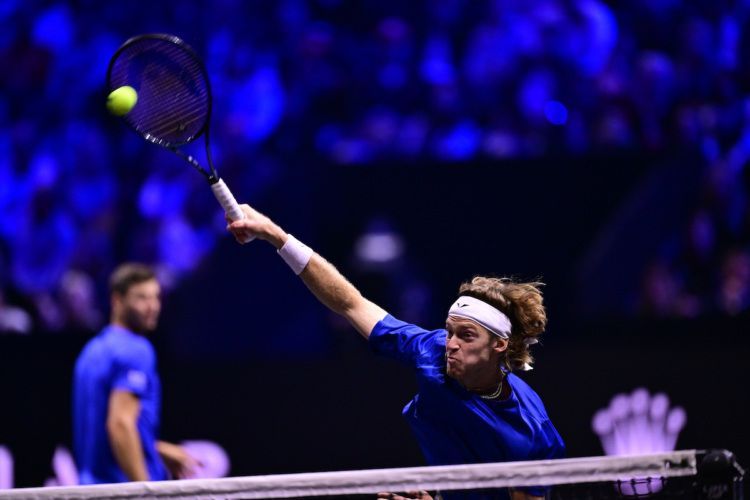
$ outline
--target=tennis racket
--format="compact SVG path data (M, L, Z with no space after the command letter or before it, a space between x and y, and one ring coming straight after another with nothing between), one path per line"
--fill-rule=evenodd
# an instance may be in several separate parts
M107 72L107 84L109 91L125 86L131 86L137 91L138 99L134 107L122 117L126 124L148 141L168 149L186 161L206 178L216 198L231 221L243 219L244 214L231 192L214 168L211 156L209 126L212 107L211 90L207 72L203 63L194 50L180 38L166 34L144 34L129 39L115 52L109 64ZM204 138L208 171L194 157L178 148L198 139L202 134Z

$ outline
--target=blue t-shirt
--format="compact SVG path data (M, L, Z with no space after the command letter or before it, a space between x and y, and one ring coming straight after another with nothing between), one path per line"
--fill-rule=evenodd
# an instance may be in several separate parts
M106 423L110 393L114 390L122 390L130 392L139 398L141 409L137 424L150 481L168 479L167 471L156 450L156 439L158 435L161 393L160 381L156 369L156 360L153 347L147 339L124 328L110 325L88 342L77 359L74 375L73 403L74 452L82 484L125 482L129 480L117 463L111 448L106 427Z
M428 464L439 465L551 459L564 457L565 448L562 439L549 419L541 399L526 383L512 373L507 374L506 382L512 388L510 398L500 401L486 400L468 391L456 381L445 374L446 329L428 331L388 315L372 329L369 341L373 351L405 362L416 369L419 392L405 407L403 412L417 439ZM541 496L545 493L543 488L523 488L527 492Z

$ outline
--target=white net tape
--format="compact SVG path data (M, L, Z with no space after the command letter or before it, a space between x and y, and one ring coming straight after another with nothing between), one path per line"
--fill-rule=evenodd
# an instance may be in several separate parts
M477 489L526 486L542 486L624 480L647 477L673 477L695 475L697 471L696 450L687 450L667 453L615 457L593 457L535 461L367 470L292 474L153 482L143 482L69 487L31 488L0 491L0 499L85 499L98 498L121 499L153 498L174 499L233 499L288 498L364 494L374 494L384 491Z

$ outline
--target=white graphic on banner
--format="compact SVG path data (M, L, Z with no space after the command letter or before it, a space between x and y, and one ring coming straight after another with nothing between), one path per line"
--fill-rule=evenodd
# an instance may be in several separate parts
M200 464L189 478L215 478L226 477L231 466L227 452L219 445L211 441L199 440L191 440L181 443L189 454ZM52 469L55 475L44 482L44 486L73 486L79 484L78 471L72 454L65 446L57 445L52 458ZM14 487L14 460L11 452L7 447L0 445L0 489L9 489Z
M663 392L651 395L647 389L639 388L628 394L618 394L613 397L608 406L599 410L592 419L592 429L598 436L606 455L621 455L644 454L673 451L679 434L686 424L686 411L680 407L670 408L669 398ZM622 484L622 493L629 495L638 495L656 492L662 488L657 478L635 478L634 484Z
M0 445L0 489L8 489L13 487L13 459L11 454L7 447Z

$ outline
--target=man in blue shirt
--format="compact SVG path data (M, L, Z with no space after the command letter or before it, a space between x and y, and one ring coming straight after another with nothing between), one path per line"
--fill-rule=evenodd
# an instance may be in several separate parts
M149 267L139 264L123 264L115 270L110 279L111 305L111 323L86 344L78 358L75 366L73 396L74 452L82 484L109 483L131 481L162 480L172 477L185 477L197 463L180 446L157 440L160 419L161 389L154 349L145 336L156 328L161 308L160 287L154 273Z
M393 357L415 367L420 391L403 410L429 465L438 465L559 458L564 455L564 444L548 417L540 397L512 371L532 368L530 348L545 329L547 320L538 283L517 283L504 279L478 277L460 286L458 298L448 312L445 329L429 331L398 320L360 294L332 265L270 220L247 205L243 205L244 219L232 223L227 227L241 244L256 237L266 240L276 247L280 255L319 300L333 311L345 317L378 353ZM512 491L513 500L540 499L545 493L545 488L525 488ZM428 498L425 492L413 492L412 498ZM507 498L503 492L492 497ZM383 494L383 498L395 498L390 494Z

